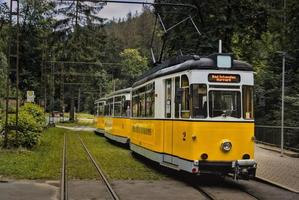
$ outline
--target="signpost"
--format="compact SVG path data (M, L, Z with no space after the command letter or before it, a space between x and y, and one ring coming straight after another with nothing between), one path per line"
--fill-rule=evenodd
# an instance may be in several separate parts
M34 91L27 91L26 95L27 93L27 102L29 102L33 103L35 98Z

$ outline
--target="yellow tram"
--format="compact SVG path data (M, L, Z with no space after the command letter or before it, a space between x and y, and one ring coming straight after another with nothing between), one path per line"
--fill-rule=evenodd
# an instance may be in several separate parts
M205 173L228 174L233 174L235 178L249 179L255 176L256 166L254 159L254 127L253 104L253 87L254 83L252 66L244 62L234 60L230 54L214 54L206 57L192 56L181 56L163 63L152 69L135 82L131 89L131 117L124 119L116 117L105 117L105 133L120 135L121 130L113 127L123 123L126 124L121 136L127 138L131 150L164 166L197 174ZM112 102L111 97L106 100L106 106ZM122 123L116 120L127 120ZM116 108L110 112L118 112Z
M102 103L103 107L98 106L97 117L97 121L96 132L104 134L108 138L116 141L121 143L128 144L129 142L131 125L130 116L131 88L127 88L122 90L116 91L108 95L105 99L105 103ZM102 99L95 102L100 103Z
M103 134L104 134L105 127L104 114L104 110L106 102L106 98L102 98L100 99L95 101L95 105L96 113L95 112L96 118L96 122L97 132Z

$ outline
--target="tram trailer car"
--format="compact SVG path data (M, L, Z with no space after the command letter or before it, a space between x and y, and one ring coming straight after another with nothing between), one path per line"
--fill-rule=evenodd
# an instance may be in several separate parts
M100 99L95 101L95 105L96 113L95 112L96 120L96 130L95 132L99 134L104 134L105 132L105 127L104 110L106 102L106 98L102 98Z
M160 164L167 167L196 174L209 173L225 175L232 173L235 179L247 179L254 178L257 164L254 160L254 127L253 104L253 68L249 64L233 59L231 54L214 54L207 57L191 56L181 56L157 66L145 74L133 85L131 93L132 103L131 101L132 113L130 123L131 129L128 135L131 150Z
M98 122L96 132L101 132L108 138L115 141L125 144L129 144L131 128L130 114L131 88L127 88L122 90L116 91L112 93L105 97L106 103L105 101L104 106L99 108L99 114L97 118Z

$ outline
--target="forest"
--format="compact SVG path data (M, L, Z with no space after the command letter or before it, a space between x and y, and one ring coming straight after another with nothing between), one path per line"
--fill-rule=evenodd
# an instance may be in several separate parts
M166 0L155 0L156 3L171 2L192 4L197 9L156 6L143 6L143 13L128 13L125 18L110 20L97 16L106 4L100 2L96 3L89 3L76 0L70 3L63 3L59 1L37 0L22 0L20 10L20 24L19 28L20 48L20 94L24 101L27 89L35 91L36 101L41 105L45 105L48 111L51 105L54 110L60 110L63 106L68 112L74 105L78 111L93 112L93 104L94 100L116 89L120 89L129 86L139 76L148 69L153 67L158 63L153 63L150 49L152 45L155 55L158 59L160 50L164 47L164 52L161 61L180 54L189 54L208 55L218 51L218 40L223 40L223 52L233 53L235 59L246 61L254 66L255 76L255 116L257 124L274 125L280 125L281 109L282 58L281 51L285 52L289 55L286 59L285 98L285 126L299 126L299 4L297 0L226 0L222 1L212 0L178 0L174 1ZM8 48L11 44L12 31L16 28L14 23L12 30L9 26L9 7L6 1L0 0L0 98L0 111L3 112L4 107L3 102L6 72L8 64L7 59ZM182 23L164 35L160 25L152 42L152 34L157 12L159 13L166 27L170 27L190 15L198 28L200 35L195 29L190 20ZM161 47L164 40L165 46Z

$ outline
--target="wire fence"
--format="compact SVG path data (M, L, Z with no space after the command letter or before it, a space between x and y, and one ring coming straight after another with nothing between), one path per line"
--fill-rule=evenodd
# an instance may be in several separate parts
M257 125L255 127L255 135L256 141L261 143L268 144L279 147L281 146L281 126L258 125ZM294 127L284 126L284 148L298 152L299 152L299 127Z

